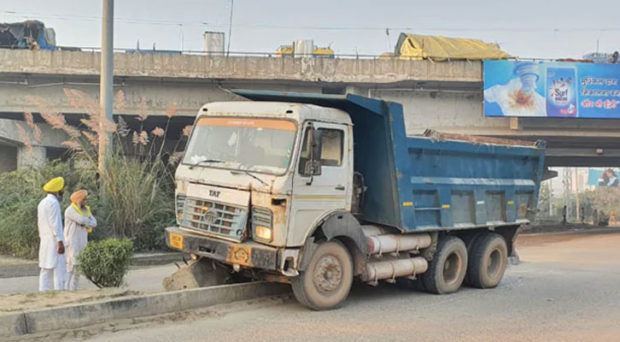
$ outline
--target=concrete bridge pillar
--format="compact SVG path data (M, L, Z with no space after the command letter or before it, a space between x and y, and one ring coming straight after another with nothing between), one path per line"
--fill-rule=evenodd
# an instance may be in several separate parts
M32 146L30 150L24 146L17 148L17 169L20 169L30 167L40 167L44 166L46 161L47 155L46 147L40 146Z
M66 149L61 143L69 138L64 132L53 129L47 124L43 123L35 123L40 132L37 136L29 126L25 122L18 120L0 119L0 152L0 172L5 172L26 167L39 167L44 165L48 156L47 150L50 148L55 149ZM25 130L25 137L23 133ZM22 133L19 132L23 129Z

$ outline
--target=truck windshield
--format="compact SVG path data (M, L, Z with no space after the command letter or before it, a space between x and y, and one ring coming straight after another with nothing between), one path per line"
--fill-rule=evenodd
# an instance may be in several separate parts
M219 168L248 170L276 174L285 173L290 161L296 132L296 124L290 120L231 117L205 117L198 120L191 136L184 158L183 163Z

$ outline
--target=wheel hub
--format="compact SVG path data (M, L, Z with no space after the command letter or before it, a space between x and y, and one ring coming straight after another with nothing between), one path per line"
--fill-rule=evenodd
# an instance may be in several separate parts
M444 280L448 284L454 283L458 278L461 271L461 260L458 254L452 252L445 261L443 271Z
M500 269L501 259L501 255L500 251L496 249L491 252L489 256L489 260L487 268L487 272L490 276L495 277L499 273Z
M340 285L342 281L342 267L339 261L335 257L331 256L326 256L321 258L316 267L316 271L314 274L313 281L315 285L320 291L325 292L330 292L336 290Z

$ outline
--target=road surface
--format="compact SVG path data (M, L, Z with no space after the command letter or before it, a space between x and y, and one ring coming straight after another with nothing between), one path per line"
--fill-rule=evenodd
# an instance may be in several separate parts
M290 299L264 306L240 304L202 314L190 314L130 326L74 335L68 333L62 336L63 340L122 341L267 341L539 341L620 341L620 234L598 235L562 235L523 237L519 240L518 249L523 263L509 268L504 279L498 288L490 290L464 288L456 294L441 296L406 290L387 284L375 288L363 285L356 286L342 309L325 312L309 311Z

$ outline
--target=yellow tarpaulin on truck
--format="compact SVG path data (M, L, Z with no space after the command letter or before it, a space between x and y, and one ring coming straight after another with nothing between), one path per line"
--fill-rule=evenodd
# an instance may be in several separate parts
M395 49L395 56L404 59L412 59L416 60L427 59L438 60L436 61L459 59L477 60L486 59L504 59L510 57L507 53L501 50L497 44L486 43L476 39L450 38L438 36L430 36L401 33Z

